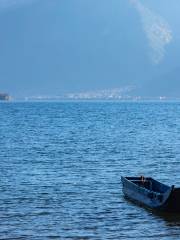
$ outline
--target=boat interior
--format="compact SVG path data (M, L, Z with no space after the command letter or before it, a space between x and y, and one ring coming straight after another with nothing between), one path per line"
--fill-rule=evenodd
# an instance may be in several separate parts
M170 187L161 183L157 181L152 178L148 178L147 176L147 178L143 176L139 176L141 177L127 177L128 180L132 182L141 187L145 188L150 191L154 192L163 193L167 191Z

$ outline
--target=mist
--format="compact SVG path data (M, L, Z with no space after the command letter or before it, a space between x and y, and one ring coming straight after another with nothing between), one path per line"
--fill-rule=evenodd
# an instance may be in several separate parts
M0 2L0 52L0 91L9 93L15 96L24 96L44 94L55 95L66 92L73 92L94 91L106 89L120 88L128 86L136 86L138 95L155 96L167 95L174 96L180 96L178 76L180 69L179 64L177 60L180 54L179 39L180 33L177 27L180 18L177 10L173 15L168 8L167 1L158 3L154 0L150 3L138 0L130 1L122 1L116 0L112 2L105 0L96 1L92 0L42 1L38 0L30 1L1 1ZM176 9L179 3L175 0L171 5L172 9Z

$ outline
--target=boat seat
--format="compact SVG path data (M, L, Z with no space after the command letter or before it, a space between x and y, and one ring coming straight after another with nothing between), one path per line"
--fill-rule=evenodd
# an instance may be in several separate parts
M142 187L146 188L150 190L152 190L152 182L149 180L141 181L143 180L133 180L134 183Z
M141 180L134 180L133 182L139 186L143 187L149 190L150 191L148 195L149 198L154 199L158 199L161 203L163 199L163 194L159 193L160 192L153 191L152 185L152 181L146 180L142 182Z

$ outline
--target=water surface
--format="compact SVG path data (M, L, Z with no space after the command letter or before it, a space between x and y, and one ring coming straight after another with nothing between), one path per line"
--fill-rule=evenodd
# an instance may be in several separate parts
M99 103L72 103L68 102L30 103L15 103L0 103L0 235L0 239L65 239L69 240L128 239L180 239L180 217L169 215L156 215L125 200L122 194L121 175L125 176L142 175L151 176L170 185L175 184L180 186L180 177L179 173L180 165L180 103Z

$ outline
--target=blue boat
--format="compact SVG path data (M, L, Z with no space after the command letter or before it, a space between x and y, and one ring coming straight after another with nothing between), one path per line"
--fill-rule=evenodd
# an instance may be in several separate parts
M121 178L123 189L124 196L131 200L144 206L154 210L170 212L180 213L180 188L176 188L174 185L170 186L168 186L159 182L154 179L149 177L146 178L142 176L140 177L121 177Z

